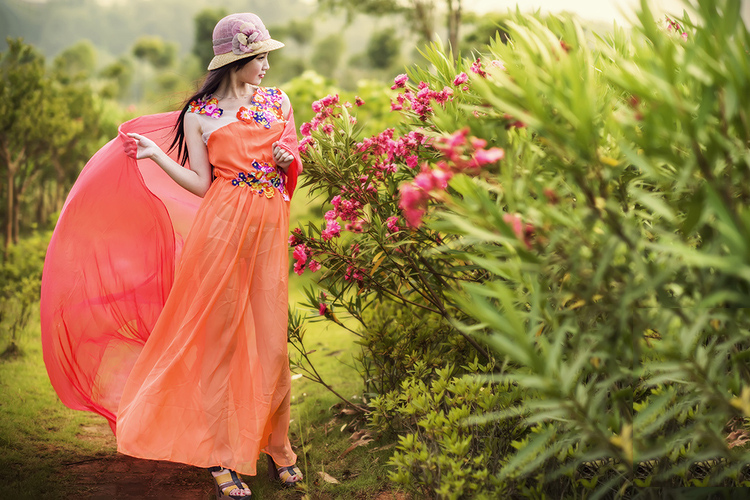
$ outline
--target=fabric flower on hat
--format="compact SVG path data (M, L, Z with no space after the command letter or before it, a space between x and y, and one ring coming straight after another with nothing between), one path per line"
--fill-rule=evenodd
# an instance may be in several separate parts
M237 55L241 55L244 53L248 53L254 51L253 43L261 41L270 37L266 29L262 31L257 29L255 25L249 22L246 22L232 29L235 31L232 41L232 52Z

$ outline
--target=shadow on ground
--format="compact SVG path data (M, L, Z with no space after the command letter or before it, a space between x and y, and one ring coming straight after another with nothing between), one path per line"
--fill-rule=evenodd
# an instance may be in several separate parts
M155 499L170 498L190 500L211 499L215 497L207 472L188 465L160 461L144 460L119 454L112 457L94 458L66 465L68 471L76 477L76 485L80 493L79 498L100 499Z
M212 500L216 498L210 475L205 469L178 463L140 459L117 453L109 455L89 458L61 465L65 473L69 474L74 483L74 493L67 498L99 500L128 500L143 499ZM290 498L305 499L304 492L285 489L273 484L266 484L268 480L264 477L245 477L254 491L253 500L286 499ZM116 440L105 421L92 415L93 423L82 427L78 439L96 442L102 449L116 450ZM365 496L357 495L356 500L407 500L408 496L399 492L381 492ZM342 497L324 493L311 493L307 498L311 500L326 500ZM259 465L258 474L265 476L265 465ZM258 484L252 485L256 480L264 484Z

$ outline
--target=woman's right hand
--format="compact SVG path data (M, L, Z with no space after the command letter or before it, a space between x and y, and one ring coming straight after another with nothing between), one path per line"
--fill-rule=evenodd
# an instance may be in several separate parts
M135 133L126 134L134 140L134 144L126 144L125 149L125 153L129 156L136 159L153 158L162 151L158 145L146 137Z

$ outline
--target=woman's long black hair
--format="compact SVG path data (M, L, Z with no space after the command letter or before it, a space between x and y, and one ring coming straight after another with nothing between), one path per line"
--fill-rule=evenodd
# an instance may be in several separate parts
M208 72L203 83L198 91L186 100L175 126L175 137L170 146L169 151L173 151L176 147L178 161L184 166L189 158L189 153L185 142L184 119L192 101L204 98L209 95L213 94L217 90L224 79L230 72L236 71L261 54L257 54L252 56L235 61Z

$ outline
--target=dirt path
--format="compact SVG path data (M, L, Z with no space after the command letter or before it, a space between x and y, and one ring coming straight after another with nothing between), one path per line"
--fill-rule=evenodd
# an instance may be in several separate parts
M195 467L167 462L143 460L119 454L115 456L90 460L68 465L67 469L76 476L76 485L80 491L73 498L102 499L146 499L169 498L191 500L201 500L215 498L207 473Z
M120 454L114 454L102 457L94 457L73 463L65 464L65 471L73 475L77 491L72 498L101 499L146 499L169 498L189 500L203 500L215 498L214 491L206 471L196 467L171 462L144 460ZM80 439L94 442L104 450L116 450L116 441L108 426L103 419L81 428Z
M82 427L77 438L94 443L102 453L76 462L63 464L62 472L70 474L75 490L68 498L72 499L113 500L137 500L164 499L187 500L215 500L215 490L206 469L172 462L145 460L115 453L116 440L104 419L91 415L90 423ZM271 484L265 476L265 465L259 465L258 478L249 478L254 500L289 499L305 499L305 493L281 488L275 484ZM409 500L406 495L396 492L373 492L372 496L358 496L356 500ZM342 497L311 492L308 497L312 500L329 500Z

